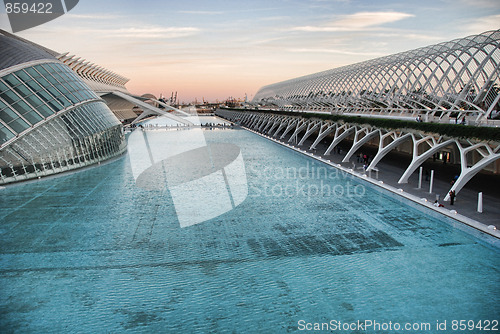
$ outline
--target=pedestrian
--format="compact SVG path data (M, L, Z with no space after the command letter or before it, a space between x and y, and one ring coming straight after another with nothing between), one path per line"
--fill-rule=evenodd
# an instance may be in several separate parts
M454 202L456 195L454 190L452 190L449 192L450 200L450 205L454 205Z

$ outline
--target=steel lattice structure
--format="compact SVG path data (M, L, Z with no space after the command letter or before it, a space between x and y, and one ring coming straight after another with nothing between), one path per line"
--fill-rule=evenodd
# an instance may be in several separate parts
M472 121L480 121L495 115L499 109L500 89L500 29L468 37L362 62L277 83L262 87L251 102L263 106L294 110L325 110L342 113L379 113L385 115L410 115L423 114L436 117L461 117L466 116Z

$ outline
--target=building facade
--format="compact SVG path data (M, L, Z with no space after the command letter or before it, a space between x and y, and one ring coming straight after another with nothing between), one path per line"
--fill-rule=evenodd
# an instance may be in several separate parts
M122 125L105 103L73 70L56 58L51 51L23 40L2 31L0 35L0 107L0 185L49 175L79 168L104 161L121 154L126 150L126 144L122 129Z

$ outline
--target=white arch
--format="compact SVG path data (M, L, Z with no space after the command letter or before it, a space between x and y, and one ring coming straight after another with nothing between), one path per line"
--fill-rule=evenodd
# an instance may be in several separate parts
M441 137L437 140L431 136L427 136L419 140L415 140L413 133L412 138L414 142L413 149L413 157L412 161L397 183L408 183L408 180L412 173L426 160L440 149L447 146L457 143L454 139L450 139L440 143ZM419 145L424 143L428 144L430 148L423 153L419 155L418 151Z

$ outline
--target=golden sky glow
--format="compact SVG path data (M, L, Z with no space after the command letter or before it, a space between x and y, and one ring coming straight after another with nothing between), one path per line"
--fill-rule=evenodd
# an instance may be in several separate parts
M180 101L223 100L229 97L244 98L246 93L250 100L260 87L280 81L361 61L500 28L500 2L496 0L452 0L392 1L316 0L198 1L110 0L106 1L82 0L71 12L49 23L21 32L20 36L62 53L67 52L77 55L131 79L126 88L134 94L150 93L168 95L177 90ZM4 11L0 16L0 28L11 31Z

